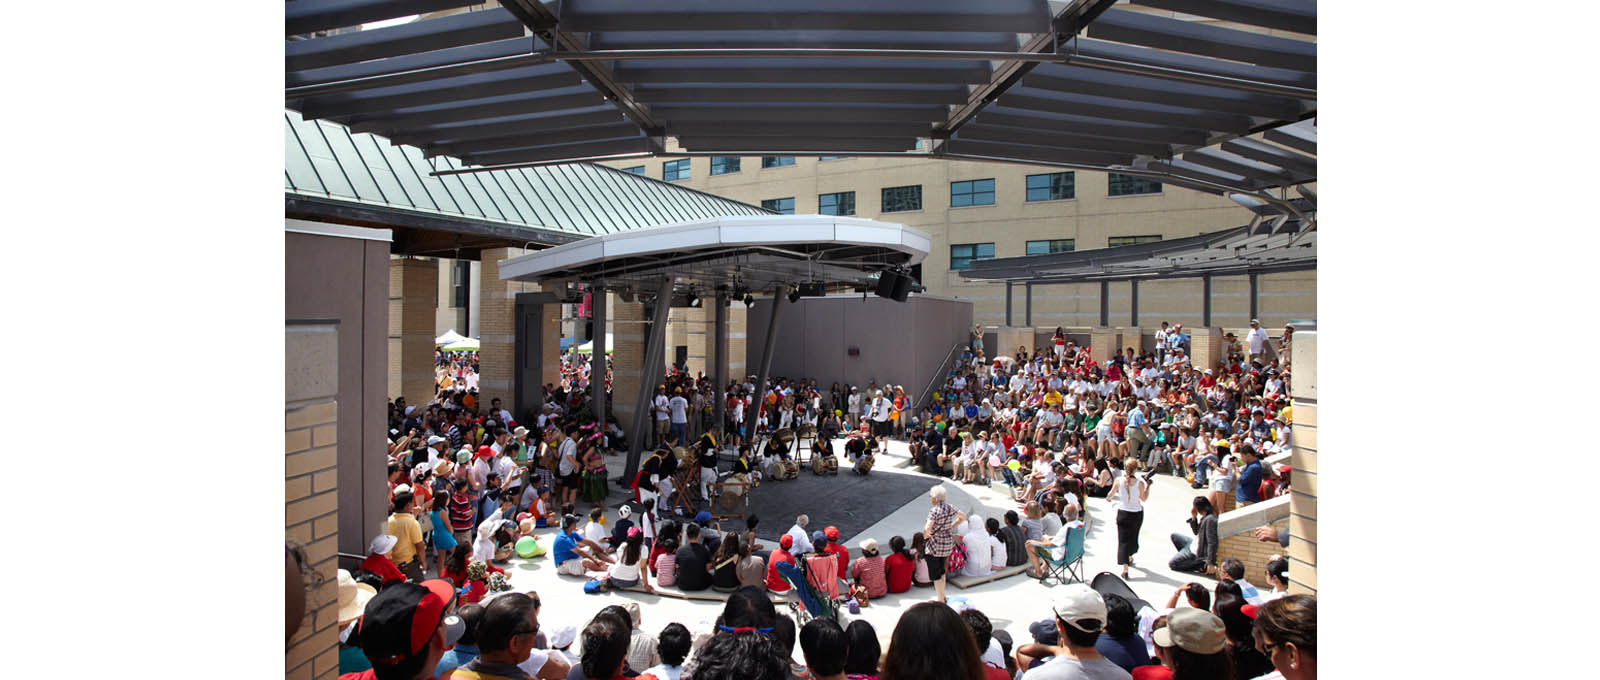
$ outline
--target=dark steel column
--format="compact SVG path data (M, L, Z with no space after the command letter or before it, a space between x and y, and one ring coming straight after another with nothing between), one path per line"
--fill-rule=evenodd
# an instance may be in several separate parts
M1202 277L1203 283L1203 314L1202 325L1208 328L1212 326L1212 278L1209 274Z
M1012 282L1008 281L1005 285L1005 298L1006 302L1005 309L1005 325L1011 328L1013 320L1013 290L1014 286Z
M1248 275L1249 287L1249 316L1252 320L1258 318L1259 288L1259 274L1252 273Z
M713 346L715 362L712 368L713 393L715 401L713 426L720 427L726 422L726 395L725 391L728 381L728 334L727 330L729 297L727 293L718 293L715 298L715 306L713 330L714 335Z
M1130 309L1130 326L1138 327L1139 323L1139 281L1135 279L1130 281L1131 302Z
M1100 281L1099 303L1100 307L1099 316L1099 326L1104 327L1109 326L1109 281Z
M640 386L633 426L633 436L630 442L629 452L622 479L631 480L637 471L640 462L644 440L647 434L652 432L650 408L654 389L664 372L664 347L667 319L669 315L675 275L669 274L662 281L652 308L652 319L641 372Z
M1025 299L1024 326L1032 328L1032 318L1031 314L1033 283L1025 283Z
M591 380L590 387L593 412L603 428L608 416L608 407L606 401L606 389L607 353L609 349L606 342L607 334L608 308L606 298L607 292L603 287L591 286L590 291L591 304L590 308L593 331L591 361ZM576 340L574 340L574 353L576 348Z
M753 436L757 416L764 401L764 393L768 382L771 360L775 345L777 321L786 295L785 286L779 284L774 290L772 309L764 338L762 355L759 362L755 394L745 422Z

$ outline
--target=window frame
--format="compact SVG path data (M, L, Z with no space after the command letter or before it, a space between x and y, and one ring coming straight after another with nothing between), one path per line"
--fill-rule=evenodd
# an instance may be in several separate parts
M1107 247L1118 247L1163 241L1163 237L1158 234L1142 234L1140 235L1128 235L1108 236L1107 241ZM1118 239L1130 239L1131 241L1127 243L1114 244L1113 241Z
M890 187L882 187L880 190L880 213L918 212L924 209L923 193L921 184L914 185L906 185ZM886 200L889 191L915 188L917 196L917 207L904 209L890 210Z
M1074 171L1061 171L1063 172L1042 173L1027 175L1024 182L1024 202L1027 203L1076 200L1076 184ZM1070 188L1070 195L1062 198L1050 198L1034 199L1030 197L1030 192L1036 189L1028 184L1035 177L1051 178L1062 174L1069 178ZM1051 186L1041 187L1047 192L1053 187Z
M950 182L950 208L978 207L991 206L995 205L996 189L996 183L995 178L982 178ZM958 185L967 185L967 191L960 194L968 197L968 204L957 205L956 201ZM975 197L986 194L990 198L988 203L974 203ZM988 191L980 191L976 188L980 182L989 182Z
M1107 198L1117 198L1135 196L1145 196L1162 195L1164 192L1164 183L1146 178L1129 175L1122 173L1106 172L1108 182L1107 193ZM1150 191L1134 193L1126 193L1118 194L1113 192L1114 185L1113 176L1118 176L1138 181L1153 182L1156 188L1155 191Z
M1071 239L1046 239L1026 240L1025 243L1024 255L1037 255L1054 254L1070 252L1075 252L1075 238ZM1046 244L1046 251L1041 253L1036 253L1030 252L1030 248L1034 245L1039 243ZM1052 244L1065 243L1069 246L1064 250L1055 250Z
M797 162L795 156L761 156L761 169L770 169L795 166ZM773 161L769 165L769 158ZM783 162L786 158L788 162Z
M684 181L692 178L692 168L691 159L676 159L663 162L663 181L671 182ZM681 176L670 178L667 175L667 167L669 166L676 168L682 168L683 172Z
M855 191L851 190L818 194L818 214L824 215L841 216L856 216L856 203ZM840 212L829 213L823 212L823 204L822 199L825 197L840 197L848 195L849 201L850 212L846 213ZM835 207L836 211L839 204L838 198L834 198L836 203Z
M959 271L969 269L972 261L980 259L991 259L995 258L994 242L975 242L971 243L949 244L950 260L949 267L951 271ZM970 248L971 255L957 256L957 248ZM983 246L988 246L989 254L985 256L980 254L979 249ZM958 259L962 261L962 266L957 266Z
M740 173L742 170L741 164L742 158L739 156L715 156L711 158L709 176L716 176ZM733 170L718 171L718 162L723 160L724 168L730 159L733 164Z
M780 198L762 199L761 204L763 209L772 210L781 214L795 214L795 203L796 197L778 197ZM780 202L783 201L790 201L788 212L784 212L781 208L772 207L767 204L770 202Z
M621 171L646 177L647 173L646 165L639 165L626 168L620 168Z

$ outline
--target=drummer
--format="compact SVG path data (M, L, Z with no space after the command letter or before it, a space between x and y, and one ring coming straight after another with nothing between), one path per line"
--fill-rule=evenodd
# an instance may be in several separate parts
M720 428L714 425L698 439L694 446L694 451L698 458L698 463L700 467L701 497L705 499L711 499L711 485L718 480L717 463L717 456Z
M853 433L847 440L845 446L846 452L853 464L856 473L866 475L870 470L875 459L871 452L877 448L878 443L875 437L869 433Z
M823 437L813 439L813 449L812 462L813 472L818 475L828 472L836 474L838 463L831 440Z

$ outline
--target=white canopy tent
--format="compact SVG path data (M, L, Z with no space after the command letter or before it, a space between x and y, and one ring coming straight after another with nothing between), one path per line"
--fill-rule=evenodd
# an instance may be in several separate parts
M576 352L580 354L592 354L594 344L591 340L578 346ZM607 341L606 346L608 349L608 354L614 353L615 349L615 343L614 334L607 332Z
M459 334L451 328L444 334L435 339L435 345L440 346L453 344L467 339L466 337Z
M479 339L464 338L460 340L443 346L442 349L446 351L478 351L480 348Z

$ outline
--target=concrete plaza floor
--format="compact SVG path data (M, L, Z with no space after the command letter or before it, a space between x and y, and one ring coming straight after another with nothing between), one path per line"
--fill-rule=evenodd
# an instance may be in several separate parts
M644 630L655 633L670 622L679 622L696 632L709 631L723 604L635 592L614 592L598 595L584 594L580 578L558 575L549 554L532 559L514 559L508 568L515 591L537 590L542 602L541 627L548 631L565 624L580 628L603 606L633 601L641 606ZM1160 608L1177 588L1194 580L1210 589L1216 582L1212 578L1170 571L1165 567L1174 550L1168 536L1174 532L1189 533L1186 523L1192 498L1201 492L1169 475L1158 475L1153 482L1129 585L1140 596ZM1049 617L1048 605L1054 588L1022 574L965 589L947 585L948 599L963 598L993 620L996 629L1006 629L1019 644L1030 640L1027 624ZM880 456L872 475L914 475L948 487L950 501L963 511L1001 518L1006 510L1016 508L1003 482L989 488L940 480L898 466L906 462L906 444L891 441L887 455ZM1115 511L1105 499L1088 499L1088 533L1082 574L1086 580L1103 571L1117 573ZM867 537L876 538L886 555L888 539L896 534L908 538L924 526L929 506L926 494L895 508L883 508L883 517L856 535L840 537L858 555L857 541ZM909 607L935 597L934 588L913 588L907 593L886 595L847 619L862 618L873 624L885 649L900 613ZM631 495L613 484L608 502L608 523L616 520L615 507ZM812 530L829 525L827 507L810 510ZM762 524L792 525L794 518L763 515ZM625 461L620 455L607 459L608 469L620 472ZM540 542L548 547L553 530L540 530ZM759 510L759 497L766 484L754 491L752 507Z

